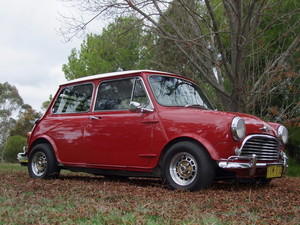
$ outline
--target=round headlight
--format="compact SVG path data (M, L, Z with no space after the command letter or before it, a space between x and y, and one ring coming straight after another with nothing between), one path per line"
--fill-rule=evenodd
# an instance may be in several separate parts
M277 131L277 134L279 139L282 144L287 144L288 140L288 131L285 127L281 125L281 127L280 125Z
M244 120L239 117L235 117L232 121L231 126L231 130L233 137L235 140L239 140L243 138L244 137L246 132L246 128Z

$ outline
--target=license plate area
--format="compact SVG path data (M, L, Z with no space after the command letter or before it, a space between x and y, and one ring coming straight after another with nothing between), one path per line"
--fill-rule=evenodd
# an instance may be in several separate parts
M267 174L266 178L273 178L282 177L282 173L283 169L282 165L271 165L267 167Z

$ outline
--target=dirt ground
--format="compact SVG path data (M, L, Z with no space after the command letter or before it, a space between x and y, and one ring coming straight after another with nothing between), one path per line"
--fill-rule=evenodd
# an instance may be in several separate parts
M97 214L105 224L121 223L152 224L253 224L300 224L300 178L285 177L280 179L274 179L269 185L263 186L220 182L215 184L209 189L196 192L176 191L167 190L160 179L145 179L131 178L125 181L113 181L106 178L74 173L63 173L58 180L38 180L29 178L26 171L0 172L0 224L33 223L37 221L25 219L41 216L48 219L42 223L66 223L62 221L76 222L89 220ZM116 218L116 213L119 217L130 216L133 218L124 221ZM59 220L53 219L59 215ZM10 220L4 219L10 216Z

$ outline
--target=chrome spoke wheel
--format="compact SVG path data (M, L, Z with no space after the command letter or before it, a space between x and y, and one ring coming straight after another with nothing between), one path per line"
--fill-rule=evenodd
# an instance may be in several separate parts
M34 174L35 175L39 177L42 176L46 172L48 163L47 161L47 157L45 153L43 152L36 152L35 155L34 154L31 164L32 162L32 171Z
M60 169L57 162L55 154L51 145L46 143L41 143L34 146L29 154L28 165L28 171L31 177L35 178L48 179L58 178L60 171Z
M211 158L208 152L198 144L194 142L188 141L183 141L174 144L170 147L164 156L162 164L162 177L167 186L171 189L184 189L190 191L196 191L202 189L208 188L212 183L215 177L215 163Z
M193 182L197 175L198 168L197 163L194 157L190 154L186 152L179 152L171 159L169 170L170 168L170 174L172 178L178 185L185 186L190 184Z

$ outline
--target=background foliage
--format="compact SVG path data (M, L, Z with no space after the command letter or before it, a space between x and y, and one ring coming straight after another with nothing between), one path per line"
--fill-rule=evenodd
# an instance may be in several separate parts
M7 141L4 148L4 158L5 162L15 163L18 162L17 159L17 154L21 152L23 152L23 146L27 146L26 145L27 142L25 137L18 135L16 136L10 136Z
M141 51L142 23L134 17L120 17L116 19L114 23L109 24L108 27L103 29L101 35L93 34L89 34L82 44L80 50L73 49L70 56L68 58L68 63L62 66L63 71L67 80L70 80L84 76L120 70L128 70L141 68L141 60L142 62L140 51Z
M144 66L151 69L159 69L182 74L198 81L202 87L206 87L219 107L227 110L243 112L258 115L262 117L275 113L273 120L281 122L286 118L292 119L297 122L297 113L299 116L299 86L299 46L300 40L299 31L300 3L296 0L274 1L267 0L255 1L214 0L192 1L181 0L177 1L163 1L159 0L151 1L113 1L109 0L99 1L76 0L72 6L82 13L89 12L95 15L94 19L117 18L134 15L136 19L142 21L142 31L139 36L144 36L143 41L140 46L141 54L148 59ZM76 35L87 24L82 20L82 24L74 23L70 30L66 30L61 34L68 36ZM278 93L280 95L282 101L278 102ZM75 18L64 18L68 20L75 21Z
M16 156L18 152L22 152L22 148L26 143L27 132L31 131L34 124L35 120L41 116L41 113L36 112L30 105L23 103L23 100L19 94L17 88L9 83L5 82L6 83L0 83L0 162L6 161L11 162L16 162Z
M20 106L24 103L18 92L16 87L12 85L11 85L7 82L3 83L0 83L0 137L0 162L3 162L3 159L4 147L9 136L10 129L15 125L16 121L12 118L13 112L14 112L21 107Z

